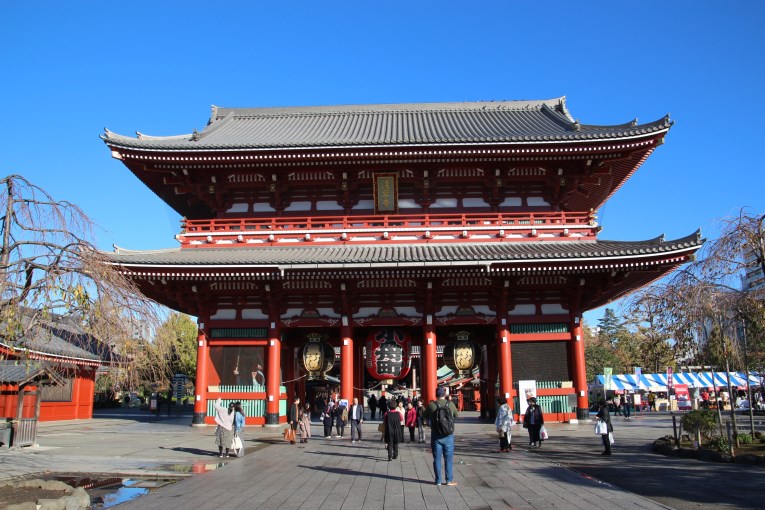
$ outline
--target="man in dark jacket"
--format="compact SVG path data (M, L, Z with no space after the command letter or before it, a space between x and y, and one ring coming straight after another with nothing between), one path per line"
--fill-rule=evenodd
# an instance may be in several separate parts
M609 408L605 400L601 400L598 412L596 417L607 425L607 430L606 434L601 434L602 440L604 447L604 452L602 452L602 455L611 455L611 446L609 434L613 431L613 429L610 418L610 413Z
M453 418L458 417L458 411L455 405L446 399L446 390L443 386L436 389L437 400L430 402L425 412L425 418L429 421L431 428L431 450L434 458L433 465L436 485L442 485L441 469L442 457L443 459L446 485L458 485L453 479L454 434L442 434L435 425L438 407L447 408L451 413Z
M290 405L287 412L287 420L289 424L293 431L293 434L296 434L298 423L299 414L300 408L300 398L297 396L295 396L293 404ZM295 435L293 435L293 438L290 442L290 444L295 444Z
M403 442L403 428L400 421L399 413L395 411L396 405L395 400L389 400L388 405L389 409L387 414L383 418L384 429L383 434L383 439L386 445L388 453L388 462L398 457L398 447L399 443Z

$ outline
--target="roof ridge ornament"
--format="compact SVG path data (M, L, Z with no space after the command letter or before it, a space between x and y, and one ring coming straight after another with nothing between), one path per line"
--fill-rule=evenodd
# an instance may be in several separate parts
M576 121L575 119L573 126L573 130L578 132L579 131L581 130L581 124L578 119Z
M200 139L200 135L197 129L193 129L191 138L193 141L197 141Z

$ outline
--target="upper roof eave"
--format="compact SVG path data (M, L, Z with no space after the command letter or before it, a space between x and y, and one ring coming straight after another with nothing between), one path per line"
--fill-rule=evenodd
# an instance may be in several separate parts
M672 124L668 116L640 126L635 122L608 126L583 125L573 119L565 105L565 97L551 100L498 102L401 104L397 105L353 105L330 107L256 108L214 108L210 121L203 131L189 134L164 137L151 137L139 133L137 138L116 134L107 129L101 137L109 147L147 151L171 152L293 150L423 147L510 145L547 143L574 144L622 140L655 136L668 130ZM351 115L355 122L345 122Z

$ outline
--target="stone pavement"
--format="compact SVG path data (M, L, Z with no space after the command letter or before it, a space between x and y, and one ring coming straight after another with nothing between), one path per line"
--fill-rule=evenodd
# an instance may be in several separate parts
M457 423L454 475L457 487L435 486L428 444L402 444L399 459L389 462L377 429L377 422L365 422L365 441L353 445L349 439L311 439L307 445L289 445L280 438L282 427L249 427L245 433L246 455L238 459L218 459L214 443L214 427L190 428L190 415L150 422L140 410L101 410L93 420L40 423L39 447L16 450L0 449L0 479L44 472L101 473L148 476L181 475L186 479L121 505L119 509L220 508L305 509L316 508L413 509L422 508L477 509L618 508L657 509L669 507L552 462L543 455L549 443L540 451L526 449L525 431L515 426L512 453L499 454L493 425L480 422L476 413L462 413ZM592 424L548 424L552 440L548 446L553 450L555 437L576 437L597 452L599 439L592 434ZM593 461L606 465L616 459L591 455ZM313 424L313 433L320 432L320 424Z

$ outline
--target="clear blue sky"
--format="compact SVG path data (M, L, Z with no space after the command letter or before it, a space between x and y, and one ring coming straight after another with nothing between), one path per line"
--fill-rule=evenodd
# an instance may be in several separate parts
M104 127L121 134L177 135L203 129L212 106L243 107L527 99L566 97L571 114L585 124L606 124L653 121L669 113L675 124L663 145L599 213L601 239L642 240L665 234L669 239L684 236L700 228L707 237L716 235L717 220L746 205L764 213L761 125L765 116L765 1L678 1L662 2L564 1L500 2L430 1L217 2L153 0L118 2L4 0L0 6L0 99L5 120L0 124L0 174L19 173L60 199L77 203L100 227L100 248L159 249L173 246L180 219L111 155L99 137ZM585 316L594 323L603 310Z

